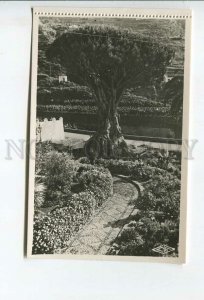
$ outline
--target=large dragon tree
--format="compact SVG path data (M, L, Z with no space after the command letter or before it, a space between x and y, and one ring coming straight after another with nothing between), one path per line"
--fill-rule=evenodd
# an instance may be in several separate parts
M92 25L88 25L69 28L52 43L48 50L47 54L50 59L59 59L62 65L66 68L70 79L76 83L88 86L94 94L98 112L98 127L97 131L90 141L96 144L101 156L109 156L113 155L115 149L124 149L126 145L119 123L117 109L124 92L127 88L131 88L141 86L147 86L151 84L157 84L162 80L167 65L169 65L173 54L173 50L163 42L162 43L150 37L145 37L140 34L126 30L122 30L116 27Z

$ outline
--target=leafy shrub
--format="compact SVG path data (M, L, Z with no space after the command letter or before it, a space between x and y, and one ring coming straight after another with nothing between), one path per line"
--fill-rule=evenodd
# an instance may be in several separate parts
M174 152L167 152L164 150L155 149L147 148L147 151L144 152L141 157L142 161L146 164L155 167L166 170L172 174L178 176L176 177L180 178L181 171L180 173L181 163L180 151ZM134 153L132 154L133 158L134 158Z
M168 195L165 197L161 199L160 204L160 208L159 208L163 213L165 217L165 219L169 220L170 219L174 220L178 218L180 211L180 192L178 191L176 191L170 195Z
M168 175L164 176L156 176L150 183L145 186L145 190L142 196L137 199L136 205L138 209L148 212L148 211L161 212L162 214L162 218L166 220L170 219L174 220L178 218L180 210L180 180L175 177Z
M178 222L166 221L161 223L154 219L148 217L144 217L137 221L132 221L124 227L120 235L116 239L108 254L112 254L115 252L119 255L149 256L153 256L158 255L151 250L155 247L161 244L166 244L174 248L177 254L178 248Z
M74 165L72 160L71 162L70 156L66 154L57 152L56 151L52 151L45 156L45 162L44 160L45 168L45 180L44 180L46 187L46 200L51 201L58 203L59 201L63 202L68 200L70 198L71 194L71 184L73 179L74 169Z
M162 195L167 194L166 191L170 193L177 191L180 191L180 187L181 185L180 181L177 177L167 173L166 172L165 176L159 176L159 175L154 177L154 181L150 182L148 186L146 187L150 190L157 196L161 196ZM162 190L163 192L163 193L161 192Z
M36 144L36 151L35 168L35 172L37 175L44 174L45 172L45 166L46 164L45 157L49 152L53 151L53 145L49 142L39 142L37 143Z
M124 230L119 237L115 240L113 244L108 251L107 255L108 254L113 255L119 255L138 256L143 255L143 246L145 242L144 241L141 235L138 234L134 229L130 228L129 228L125 230Z
M146 255L152 255L152 248L156 246L158 244L166 244L176 249L178 245L178 223L176 222L172 222L166 221L161 223L154 219L146 217L141 218L136 224L135 228L145 241L144 249L144 253L146 253ZM177 235L175 240L171 237L176 235L174 231L176 231Z
M96 200L96 205L99 206L109 197L112 195L113 189L113 184L112 177L109 171L106 169L99 167L97 168L93 166L89 165L85 165L79 169L77 179L82 188L82 189L87 190L92 192Z

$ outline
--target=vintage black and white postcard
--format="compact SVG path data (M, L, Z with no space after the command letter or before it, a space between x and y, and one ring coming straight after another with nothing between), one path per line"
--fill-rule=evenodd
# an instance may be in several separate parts
M191 12L187 10L151 10L121 9L35 8L33 12L32 75L31 91L29 182L28 237L27 252L28 257L47 258L69 258L148 261L177 263L185 262L186 254L187 167L188 116L189 98Z

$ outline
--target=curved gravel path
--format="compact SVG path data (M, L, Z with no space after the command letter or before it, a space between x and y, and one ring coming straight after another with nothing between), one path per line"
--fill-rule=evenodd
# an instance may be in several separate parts
M113 190L113 196L104 203L102 207L98 210L95 213L89 222L73 237L71 239L68 248L62 253L69 254L80 254L101 255L106 254L110 247L111 243L117 236L121 230L125 222L125 219L129 217L134 211L135 201L138 196L138 192L135 186L131 183L126 182L119 178L114 177Z

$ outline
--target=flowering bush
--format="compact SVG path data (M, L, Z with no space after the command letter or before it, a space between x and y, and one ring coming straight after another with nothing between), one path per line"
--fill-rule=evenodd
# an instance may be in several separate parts
M109 171L106 169L99 167L98 168L90 165L83 165L79 170L78 174L77 179L83 190L87 190L92 192L96 200L96 205L99 206L109 197L112 195L113 189L113 185L112 177Z
M81 192L83 193L76 194L72 196L66 207L57 208L52 211L46 215L35 215L34 221L33 244L33 254L49 254L53 253L57 250L66 247L67 244L71 236L80 229L81 226L85 224L92 214L95 206L95 199L93 194L89 192Z

